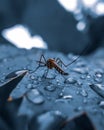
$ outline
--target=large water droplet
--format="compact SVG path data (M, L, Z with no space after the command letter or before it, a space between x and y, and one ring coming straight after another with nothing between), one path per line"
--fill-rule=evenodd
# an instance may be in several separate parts
M26 95L27 99L33 103L36 104L41 104L45 101L43 95L41 95L39 91L37 89L33 89L29 91Z

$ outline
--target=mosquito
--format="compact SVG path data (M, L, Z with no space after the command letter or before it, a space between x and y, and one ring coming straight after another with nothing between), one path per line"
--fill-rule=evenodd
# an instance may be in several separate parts
M55 58L57 59L53 58L46 59L44 55L42 54L39 61L35 61L39 64L38 65L34 71L32 71L32 73L36 72L40 67L47 67L47 68L45 79L47 77L49 69L53 69L53 68L60 74L64 76L70 75L68 74L70 73L65 72L62 67L63 64L64 67L68 67L69 66L78 60L81 55L85 52L86 48L88 48L88 45L81 53L80 55L71 62L66 65L60 58Z

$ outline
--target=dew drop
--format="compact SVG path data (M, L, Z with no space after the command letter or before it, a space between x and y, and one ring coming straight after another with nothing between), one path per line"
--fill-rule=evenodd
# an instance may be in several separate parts
M87 91L83 90L81 90L80 93L82 96L87 97L88 95Z
M99 71L96 71L94 76L93 76L95 81L99 83L101 83L103 80L103 73Z
M70 84L74 84L78 81L73 78L69 78L65 80L65 83Z
M50 85L43 88L46 90L52 92L56 90L56 87L54 85Z
M104 109L104 101L101 101L99 104L100 107Z
M88 73L88 68L74 68L73 71L80 74L84 74Z
M31 80L35 80L35 78L32 74L30 77Z
M64 97L62 96L64 95L62 91L59 95L59 98Z
M84 80L85 78L86 80L86 75L81 75L81 77L80 78Z
M82 111L83 108L80 106L76 108L73 110L76 112Z
M76 94L79 95L80 93L80 91L76 91Z
M79 87L82 87L83 83L81 81L77 81L76 85Z
M87 99L84 99L83 102L85 104L87 104Z
M26 87L29 89L33 88L32 87L32 84L28 84Z

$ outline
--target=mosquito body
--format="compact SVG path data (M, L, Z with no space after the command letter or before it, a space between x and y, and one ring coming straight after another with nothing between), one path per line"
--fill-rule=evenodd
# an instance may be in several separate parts
M47 68L51 69L55 68L61 75L68 75L68 73L63 70L58 64L56 60L52 59L48 59L46 63Z
M69 66L78 60L81 55L82 54L89 48L89 44L81 53L80 55L71 62L66 65L67 64L63 64L65 63L59 58L55 59L54 58L50 58L46 60L46 59L43 54L41 56L39 61L37 61L38 63L38 67L33 71L32 72L32 73L36 71L41 67L47 67L46 77L45 75L46 78L49 70L49 69L53 69L53 68L62 75L66 76L69 75L69 74L62 69L62 64L64 67L68 67Z
M66 67L68 66L66 65L62 62L60 58L55 59L51 58L50 58L46 60L47 59L43 56L45 55L41 55L40 60L36 62L38 62L38 67L33 71L32 72L32 73L36 71L41 67L47 67L46 77L45 75L46 78L49 70L50 69L54 69L59 73L62 75L68 76L67 75L69 74L62 69L62 65L64 65ZM60 65L59 66L59 64L60 64Z

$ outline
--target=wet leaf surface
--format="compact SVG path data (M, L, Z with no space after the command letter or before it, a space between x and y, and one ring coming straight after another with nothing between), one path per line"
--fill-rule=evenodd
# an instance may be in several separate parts
M4 89L4 95L0 89L1 97L6 99L8 98L4 96L7 92L12 102L7 102L6 110L3 110L9 112L14 110L15 116L6 116L12 119L11 126L20 126L17 130L22 128L21 125L25 130L28 126L24 123L28 124L31 119L36 120L37 125L37 129L42 130L47 130L45 129L50 130L48 127L51 124L48 122L45 127L41 125L45 123L44 117L49 119L53 118L53 122L55 122L53 117L49 116L52 110L54 114L57 110L71 120L75 116L83 112L87 114L97 130L103 130L104 126L104 120L103 122L104 114L103 103L100 101L103 101L103 96L101 96L97 90L91 88L91 84L100 84L102 87L104 83L104 61L103 57L104 53L104 50L100 49L99 51L92 55L85 57L80 57L79 60L67 68L63 67L63 71L64 70L70 74L67 76L63 76L58 73L54 69L49 71L47 80L43 76L47 68L41 67L34 73L30 73L39 65L35 61L40 59L41 54L45 55L46 59L54 57L60 57L65 64L69 63L73 59L73 55L67 56L57 52L51 52L43 50L33 49L29 51L16 49L14 48L14 53L10 51L13 50L13 47L8 48L8 55L4 54L1 58L0 71L1 69L0 75L0 87L3 84L7 84L5 80L12 79L13 75L16 79L16 73L12 73L22 70L28 70L29 72L23 77L21 81L12 88L12 92ZM17 124L15 120L23 119L21 118L26 117L23 124L19 123L20 125ZM1 46L2 54L5 53L5 47ZM96 81L95 78L99 78ZM3 114L2 117L6 117ZM41 122L38 122L40 118ZM32 125L32 127L36 127L36 126ZM11 127L12 130L15 127ZM103 89L101 91L103 94ZM47 117L47 113L49 114ZM3 51L4 48L4 52Z

